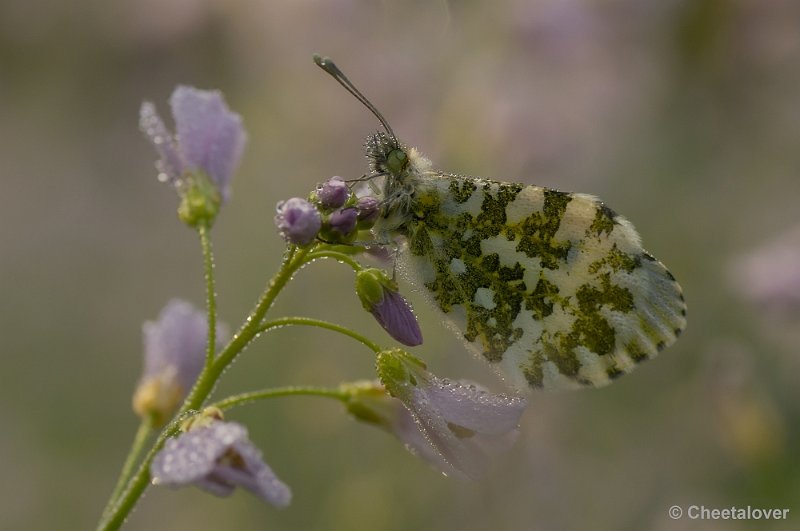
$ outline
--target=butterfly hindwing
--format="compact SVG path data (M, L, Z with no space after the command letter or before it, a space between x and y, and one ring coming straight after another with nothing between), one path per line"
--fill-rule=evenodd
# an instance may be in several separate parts
M402 254L401 267L414 283L425 287L433 301L471 348L495 366L510 384L518 388L567 388L583 385L602 386L675 341L685 324L685 306L679 285L665 267L642 249L638 234L630 223L592 196L543 188L425 171L414 180L413 197L405 201L404 222L394 230L407 239L407 251Z

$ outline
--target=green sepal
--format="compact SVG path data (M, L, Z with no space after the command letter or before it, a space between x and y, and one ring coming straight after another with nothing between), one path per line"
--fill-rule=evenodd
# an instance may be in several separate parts
M356 287L356 292L363 306L367 311L371 311L375 306L383 301L385 291L398 291L397 283L388 276L385 271L377 268L367 268L357 272L355 281Z
M192 227L204 224L210 227L219 211L222 201L219 190L210 178L201 170L186 173L182 186L178 189L181 200L178 210L178 216L183 222Z

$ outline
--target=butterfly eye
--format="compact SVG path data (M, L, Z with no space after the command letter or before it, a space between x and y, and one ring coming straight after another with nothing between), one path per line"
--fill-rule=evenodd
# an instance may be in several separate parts
M408 158L405 152L400 149L393 149L387 156L386 167L389 172L393 174L398 174L404 170L408 162Z

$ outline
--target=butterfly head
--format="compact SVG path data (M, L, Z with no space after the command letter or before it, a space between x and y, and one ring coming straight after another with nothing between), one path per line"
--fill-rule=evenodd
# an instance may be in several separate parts
M372 175L384 175L397 178L407 169L409 162L408 154L404 146L400 145L395 138L382 132L378 132L369 136L365 144L366 155L369 161Z

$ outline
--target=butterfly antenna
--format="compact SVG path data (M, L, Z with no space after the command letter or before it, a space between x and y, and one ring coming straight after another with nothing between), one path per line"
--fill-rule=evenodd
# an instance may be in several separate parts
M314 63L330 75L375 115L392 139L395 145L399 145L393 131L383 116L377 109L353 84L329 57L322 57L318 54L313 54Z

